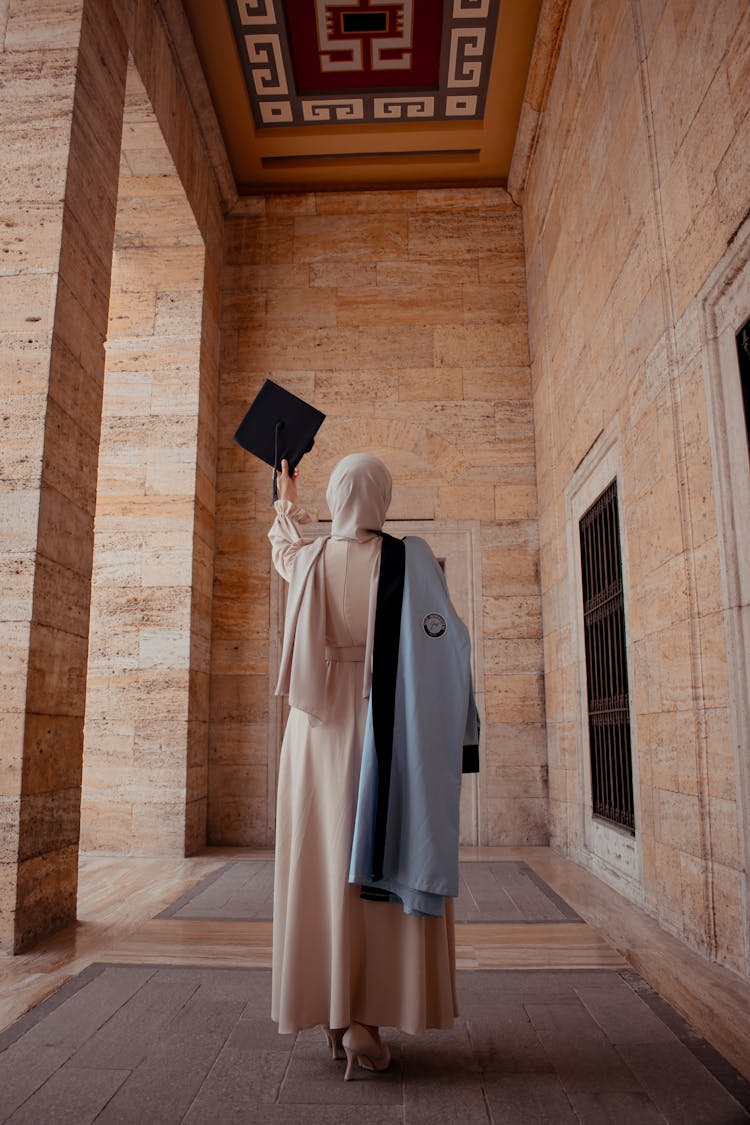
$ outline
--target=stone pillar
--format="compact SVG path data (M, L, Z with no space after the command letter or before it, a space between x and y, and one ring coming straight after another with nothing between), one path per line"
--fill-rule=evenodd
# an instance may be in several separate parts
M92 590L89 668L87 687L81 838L83 850L122 854L183 855L205 843L205 751L200 750L207 737L200 702L208 664L212 559L204 507L209 507L202 484L201 408L210 415L210 405L201 401L205 255L202 237L144 86L132 65L127 80L107 348Z
M2 175L0 182L0 391L4 432L0 457L0 674L0 947L17 951L75 918L84 700L101 399L127 50L123 34L106 0L13 0L0 4Z

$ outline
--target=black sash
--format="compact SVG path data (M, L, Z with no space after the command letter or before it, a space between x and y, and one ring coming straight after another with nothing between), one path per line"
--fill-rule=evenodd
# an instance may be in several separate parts
M373 647L372 699L373 729L378 769L372 880L382 880L385 847L393 745L396 685L405 572L405 543L383 532Z
M383 875L394 735L395 705L406 553L404 541L383 533L373 646L373 666L371 695L375 749L378 766L372 869L369 876L372 882L381 881ZM479 772L478 746L466 745L463 749L463 772ZM384 888L362 886L361 897L365 899L392 901L394 896Z

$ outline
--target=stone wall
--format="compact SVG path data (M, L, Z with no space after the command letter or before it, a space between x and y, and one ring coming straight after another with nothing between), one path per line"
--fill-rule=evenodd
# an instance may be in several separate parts
M172 42L156 5L104 0L55 0L12 3L0 0L2 175L0 186L1 391L5 431L0 466L0 614L2 763L0 781L0 946L20 949L75 918L84 712L99 435L127 58L131 51L206 248L202 326L195 494L189 677L187 686L188 742L185 752L187 817L182 820L188 848L202 842L207 742L209 621L205 553L195 545L198 538L212 548L218 354L218 279L223 233L221 196L190 101L174 63Z
M86 3L51 4L0 5L3 173L0 182L2 253L0 257L0 374L5 428L0 471L2 696L3 751L0 790L0 942L4 948L23 947L39 935L75 919L82 738L99 422L127 44L107 2L97 6L96 19Z
M191 610L196 600L210 599L212 570L211 540L205 538L205 519L195 517L205 252L203 242L142 83L131 64L127 80L109 319L97 499L85 733L81 848L121 853L185 854L187 806L203 797L203 811L196 821L205 823L206 763L196 794L187 795L190 676L206 669L210 629L192 629ZM206 651L195 665L196 643ZM204 826L196 842L205 841Z
M547 838L546 767L534 456L528 359L523 235L520 212L501 189L465 191L410 191L314 194L245 201L244 212L228 220L223 286L220 434L211 696L209 839L211 843L272 844L274 747L268 743L269 666L275 635L269 636L270 546L265 536L271 521L270 474L232 442L232 433L264 378L269 377L311 401L328 415L313 451L303 462L301 493L314 515L325 517L324 489L332 464L348 451L367 450L383 455L394 475L392 518L478 526L482 612L478 635L484 670L480 838L485 843L544 843Z
M747 153L750 142L750 10L739 0L704 3L573 0L524 198L541 553L552 842L641 898L666 927L736 968L744 965L742 865L737 800L739 786L729 724L727 666L716 514L704 377L704 345L699 290L718 263L750 205ZM580 477L603 441L612 441L620 467L620 512L626 566L632 723L637 770L639 874L625 881L590 848L580 718L575 589L569 558L566 494Z

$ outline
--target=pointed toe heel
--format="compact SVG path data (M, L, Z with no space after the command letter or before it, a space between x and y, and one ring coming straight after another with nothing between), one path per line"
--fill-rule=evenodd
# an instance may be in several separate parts
M347 1065L344 1080L351 1080L355 1058L360 1068L372 1071L384 1071L390 1065L391 1057L389 1048L384 1044L363 1025L353 1023L344 1034L342 1042L347 1061Z

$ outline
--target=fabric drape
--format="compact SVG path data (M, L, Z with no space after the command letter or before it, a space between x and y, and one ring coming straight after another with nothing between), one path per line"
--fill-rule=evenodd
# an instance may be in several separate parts
M358 887L347 882L367 711L374 611L381 543L380 535L337 535L307 544L303 536L306 513L288 500L276 503L277 517L270 533L274 565L290 585L279 689L289 691L290 712L282 746L278 782L274 906L272 1015L283 1034L321 1023L340 1028L354 1021L381 1026L394 1026L411 1033L452 1026L456 1013L455 958L452 900L447 900L443 918L406 915L399 903L364 901ZM381 505L366 523L382 522L387 506L383 477L371 473L368 497ZM355 523L337 524L346 531L371 530L357 522L365 508L361 505ZM351 491L336 511L352 513Z

